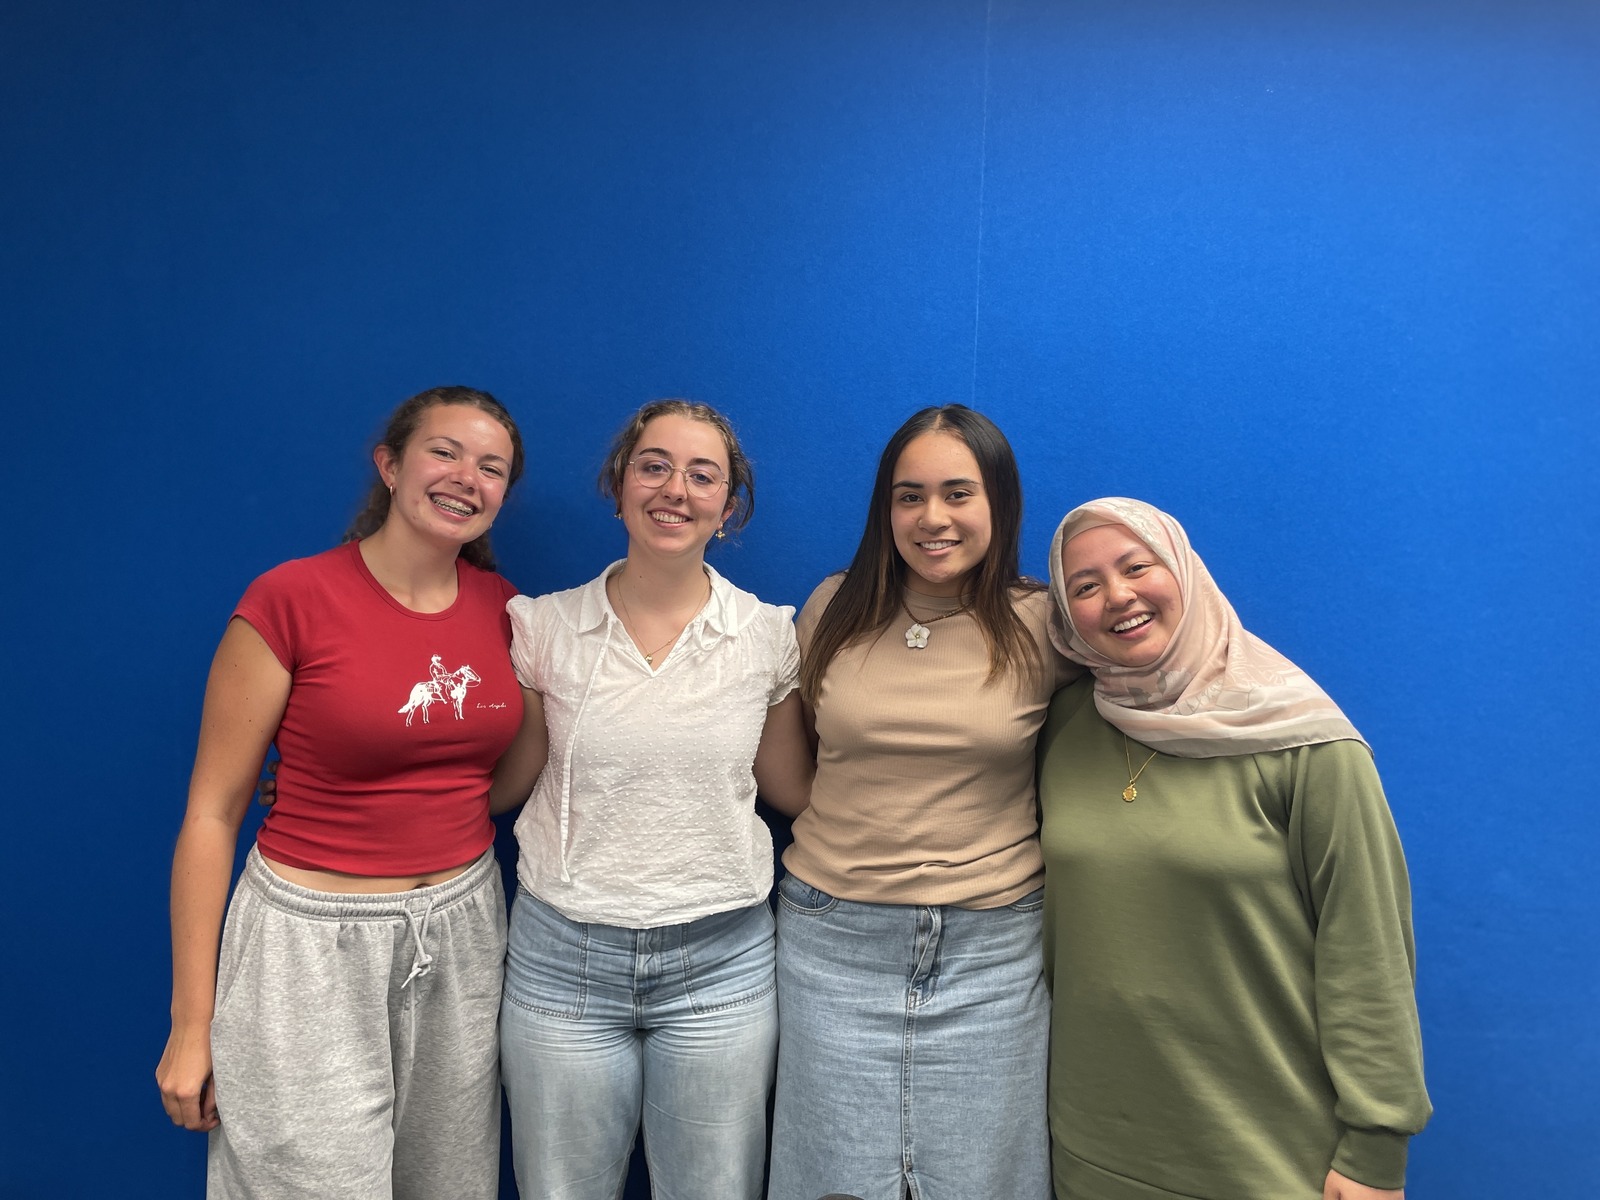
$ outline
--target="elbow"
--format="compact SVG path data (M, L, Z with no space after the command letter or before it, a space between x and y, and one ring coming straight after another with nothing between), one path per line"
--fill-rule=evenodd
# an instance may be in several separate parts
M511 788L501 789L491 788L488 799L488 809L491 817L497 817L518 809L526 802L528 795Z
M787 786L770 789L762 788L758 789L759 798L774 810L792 821L809 807L810 799L810 777L801 782L793 783Z
M770 794L762 792L757 798L773 811L785 819L791 821L808 807L808 799L804 798L787 797L779 794Z

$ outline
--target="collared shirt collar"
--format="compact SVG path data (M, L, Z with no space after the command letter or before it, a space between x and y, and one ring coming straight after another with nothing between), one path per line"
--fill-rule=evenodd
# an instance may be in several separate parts
M737 636L739 625L735 588L709 564L704 564L711 586L710 597L702 610L690 621L686 631L702 645L710 644L718 638ZM611 605L606 593L606 580L624 565L626 560L616 560L596 578L583 587L578 617L578 633L593 632L613 620L621 630L621 619Z

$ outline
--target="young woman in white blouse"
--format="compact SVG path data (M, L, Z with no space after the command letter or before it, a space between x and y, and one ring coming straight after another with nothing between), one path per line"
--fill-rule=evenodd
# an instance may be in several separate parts
M792 614L733 586L704 561L708 541L747 521L753 500L751 469L726 418L704 405L665 399L644 406L618 435L600 481L628 532L627 556L580 589L511 601L514 664L526 703L523 731L497 771L496 807L507 808L534 790L515 826L520 854L501 1017L502 1068L510 1105L516 1178L524 1200L615 1200L641 1123L655 1194L710 1200L759 1200L766 1147L766 1102L773 1076L777 1037L770 835L754 809L756 793L790 816L806 806L813 767L802 724Z

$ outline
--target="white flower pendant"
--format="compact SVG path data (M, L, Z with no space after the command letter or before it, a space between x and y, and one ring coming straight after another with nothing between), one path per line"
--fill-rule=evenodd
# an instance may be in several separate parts
M904 635L908 649L924 649L928 644L930 632L927 626L915 620L912 625L905 630Z

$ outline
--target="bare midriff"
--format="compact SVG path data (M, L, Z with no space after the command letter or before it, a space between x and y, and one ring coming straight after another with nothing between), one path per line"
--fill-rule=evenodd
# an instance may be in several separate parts
M295 867L261 856L273 873L289 882L311 890L348 894L374 894L403 892L447 882L468 870L478 859L452 867L418 875L389 877L360 875Z

